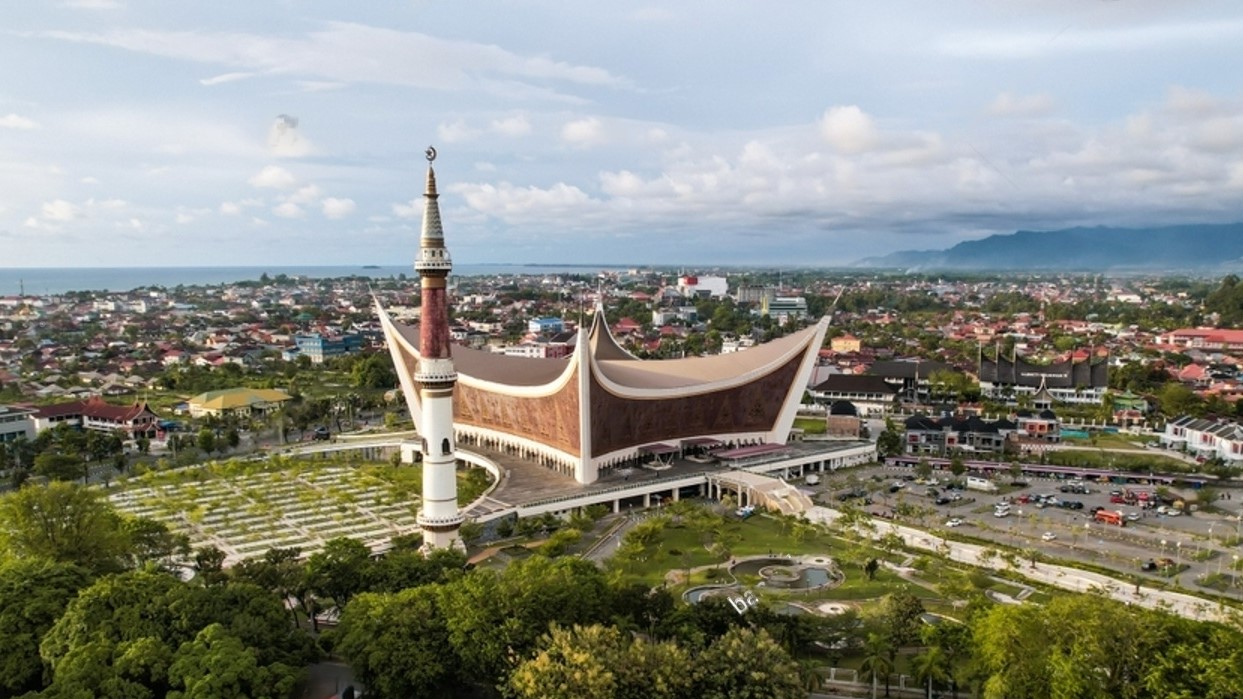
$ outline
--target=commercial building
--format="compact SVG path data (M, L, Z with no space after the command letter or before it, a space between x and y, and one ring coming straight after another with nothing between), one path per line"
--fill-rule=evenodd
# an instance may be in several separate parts
M187 405L191 417L214 416L221 416L229 414L263 414L278 408L287 401L292 400L292 396L280 389L255 389L242 387L212 391L200 394L190 399Z

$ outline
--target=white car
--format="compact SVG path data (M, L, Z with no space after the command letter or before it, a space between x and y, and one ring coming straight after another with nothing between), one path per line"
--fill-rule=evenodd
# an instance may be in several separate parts
M1133 522L1141 519L1140 513L1136 512L1130 512L1125 515L1126 520Z
M1056 535L1052 532L1044 532L1041 537L1042 541L1048 542L1056 539Z
M955 517L950 519L946 522L946 527L958 527L964 524L963 519Z

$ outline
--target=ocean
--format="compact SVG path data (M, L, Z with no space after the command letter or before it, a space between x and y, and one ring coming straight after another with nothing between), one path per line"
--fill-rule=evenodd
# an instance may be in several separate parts
M28 295L49 295L77 291L107 291L122 292L149 286L174 287L178 285L193 286L224 284L257 280L265 273L272 277L282 274L292 277L327 278L362 276L373 278L392 278L402 274L412 278L417 276L412 266L341 266L150 267L118 268L0 268L0 296L15 296L23 291ZM454 276L581 274L593 275L601 271L625 270L626 266L572 265L475 264L454 266Z

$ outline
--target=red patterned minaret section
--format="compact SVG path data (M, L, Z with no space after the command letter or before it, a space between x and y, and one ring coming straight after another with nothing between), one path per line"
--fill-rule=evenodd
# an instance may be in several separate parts
M415 267L420 276L422 295L421 301L420 352L422 357L428 359L447 359L451 357L446 281L451 269L451 260L444 244L443 231L437 202L438 196L434 170L429 163L425 195L425 211L420 242L420 256ZM429 156L434 157L434 150L430 149Z

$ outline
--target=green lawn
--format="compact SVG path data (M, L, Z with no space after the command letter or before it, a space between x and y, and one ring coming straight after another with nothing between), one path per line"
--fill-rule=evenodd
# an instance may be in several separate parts
M793 424L794 428L802 429L805 434L814 435L825 434L827 431L827 421L823 418L796 417Z

